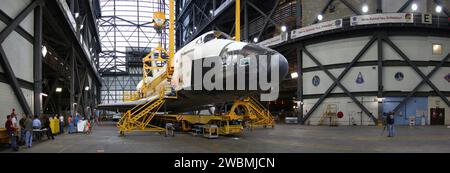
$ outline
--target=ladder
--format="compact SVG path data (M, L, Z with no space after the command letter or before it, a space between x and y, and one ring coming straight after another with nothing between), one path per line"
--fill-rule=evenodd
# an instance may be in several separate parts
M329 119L330 120L329 125L332 126L337 126L337 105L335 104L328 104L325 111L321 117L319 121L318 125L323 125L325 119Z
M125 113L124 114L117 124L121 135L124 135L125 132L134 131L143 131L162 132L166 130L161 127L150 125L149 124L160 108L164 105L165 101L165 93L164 88L160 93L158 99L151 101L149 101L143 104L137 105Z

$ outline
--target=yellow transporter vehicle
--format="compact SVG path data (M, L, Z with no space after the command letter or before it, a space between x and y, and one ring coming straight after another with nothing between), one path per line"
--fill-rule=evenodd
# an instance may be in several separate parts
M217 125L219 128L219 135L240 135L244 127L241 123L239 119L232 120L229 116L211 115L190 115L182 114L180 115L159 115L155 117L155 123L160 124L167 123L171 123L178 124L181 131L186 132L191 131L194 125Z
M191 131L194 125L217 125L219 128L219 135L236 135L241 134L243 129L246 127L250 127L250 129L260 126L267 127L269 126L273 128L275 124L272 116L268 110L252 97L247 98L242 100L236 100L232 106L229 112L219 113L223 115L189 115L185 114L171 115L166 115L164 114L155 116L155 121L154 123L160 126L166 123L171 123L178 124L181 131Z

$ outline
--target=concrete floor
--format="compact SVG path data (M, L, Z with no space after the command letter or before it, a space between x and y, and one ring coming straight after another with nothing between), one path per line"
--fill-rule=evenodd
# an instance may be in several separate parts
M341 127L309 126L291 125L281 124L277 125L275 129L257 129L251 132L247 132L239 137L221 137L218 139L208 139L201 137L194 137L189 134L183 133L177 133L175 137L165 137L156 133L148 133L138 132L130 134L124 137L119 137L116 128L113 123L107 122L102 126L94 129L92 135L80 134L67 134L56 136L55 140L46 140L34 143L31 149L22 148L20 152L29 153L89 153L104 152L119 153L164 152L177 153L206 152L219 153L226 152L251 153L255 152L274 153L284 153L325 152L365 152L374 153L393 152L397 153L422 152L450 152L450 129L445 126L405 127L397 127L397 136L393 138L389 138L381 135L382 128L373 126L355 127L339 126ZM12 150L3 146L0 150L0 152L12 152Z

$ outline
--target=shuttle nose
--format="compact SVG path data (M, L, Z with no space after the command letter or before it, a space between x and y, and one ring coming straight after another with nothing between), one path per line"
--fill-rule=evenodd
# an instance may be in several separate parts
M262 58L260 55L267 55L263 57L268 57L267 62L270 63L267 70L269 74L267 75L271 76L270 72L274 72L279 74L279 80L282 81L286 76L288 72L288 67L289 69L288 63L285 57L281 54L269 48L258 46L260 45L252 44L246 44L241 51L244 56L249 55L256 55L257 59ZM271 63L274 58L275 58L277 63ZM275 69L277 69L275 66L278 66L278 71L277 73ZM272 71L273 68L275 71Z
M279 78L281 82L286 76L288 72L288 68L289 68L287 60L282 54L278 53L276 53L274 57L273 55L273 58L278 58L278 64L275 65L278 65L279 73Z

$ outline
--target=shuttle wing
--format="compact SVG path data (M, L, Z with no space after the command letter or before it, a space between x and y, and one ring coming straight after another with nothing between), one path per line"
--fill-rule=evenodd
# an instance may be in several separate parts
M122 111L126 111L138 105L153 101L157 99L159 97L157 96L152 96L150 97L138 100L127 102L122 102L112 103L102 104L98 105L98 109L105 110L118 111L116 110Z

